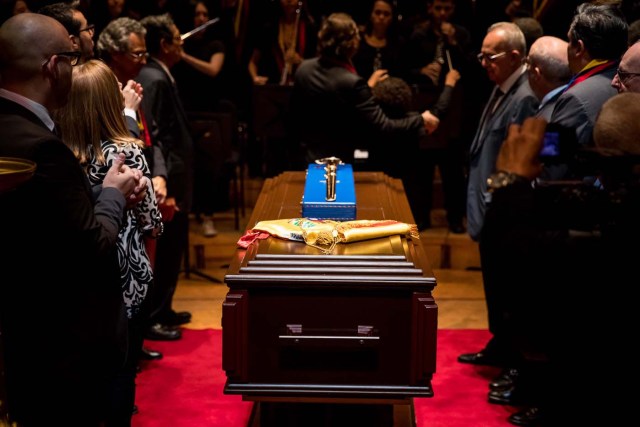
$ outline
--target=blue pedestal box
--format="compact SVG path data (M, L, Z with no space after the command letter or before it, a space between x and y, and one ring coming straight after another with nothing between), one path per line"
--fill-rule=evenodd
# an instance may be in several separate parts
M356 199L352 165L348 164L341 164L337 166L336 183L336 199L333 201L326 201L327 187L325 173L325 164L311 164L308 166L302 203L302 217L320 219L329 219L339 221L356 220Z

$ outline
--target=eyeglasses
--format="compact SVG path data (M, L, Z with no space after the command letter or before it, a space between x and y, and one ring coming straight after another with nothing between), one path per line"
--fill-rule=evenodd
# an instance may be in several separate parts
M93 35L95 31L95 25L88 25L88 26L84 28L79 30L79 33L86 31Z
M632 79L632 78L637 76L640 75L640 73L628 72L626 72L618 70L616 75L620 81L620 82L625 83Z
M493 63L498 59L508 53L505 51L503 52L498 53L491 55L489 55L484 53L480 53L477 55L477 59L481 64L484 59L487 63Z
M127 54L131 56L134 60L139 61L140 61L149 57L148 53L145 51L142 51L138 52L128 52Z
M44 61L42 65L43 67L48 64L53 56L61 56L66 57L69 59L70 65L74 66L78 64L81 56L81 53L78 51L71 51L69 52L61 52L52 54Z

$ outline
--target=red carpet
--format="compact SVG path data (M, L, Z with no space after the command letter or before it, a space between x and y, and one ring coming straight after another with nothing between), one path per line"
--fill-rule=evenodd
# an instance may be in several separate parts
M185 329L181 340L173 342L154 341L148 343L150 347L164 353L163 360L146 363L138 377L137 402L139 413L133 417L133 427L244 427L248 421L252 403L242 401L241 397L236 395L229 396L222 393L226 377L221 368L221 330L195 330ZM418 427L491 427L512 426L505 420L516 409L506 406L494 405L487 403L488 381L499 372L496 368L482 367L457 363L456 358L459 353L481 349L490 336L485 330L439 330L438 338L437 371L432 381L435 397L415 399L415 411Z

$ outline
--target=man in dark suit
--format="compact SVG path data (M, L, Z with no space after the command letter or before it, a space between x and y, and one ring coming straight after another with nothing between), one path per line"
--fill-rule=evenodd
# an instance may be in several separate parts
M617 94L617 90L610 85L615 75L619 61L627 48L628 25L617 7L610 5L598 5L585 3L579 6L568 31L568 55L569 65L574 75L567 89L557 100L550 122L575 130L578 143L582 146L593 146L592 133L597 114L605 101Z
M319 57L303 61L296 71L290 106L291 116L291 128L302 149L300 169L319 158L335 156L348 163L364 160L354 155L355 149L368 150L373 137L383 135L389 137L388 142L395 136L407 135L412 132L416 135L435 130L440 121L427 110L420 115L396 119L389 118L384 112L373 96L367 81L357 74L350 60L358 49L360 39L357 26L350 16L342 13L337 13L329 16L323 23L318 36L318 45ZM397 151L402 151L404 147L397 147Z
M155 268L155 282L150 305L151 325L146 337L150 339L180 339L181 330L170 328L190 321L192 315L187 312L175 312L172 308L172 301L177 285L183 255L187 248L189 220L188 216L191 208L193 180L193 143L186 113L180 100L174 78L169 70L182 59L182 42L178 29L169 14L146 17L140 21L146 29L145 41L150 57L136 79L144 87L143 110L151 131L152 140L161 147L167 170L167 204L174 204L177 208L172 220L166 223L163 236L158 239Z
M521 302L530 299L531 286L520 278L515 284L512 279L519 276L520 272L537 270L540 265L531 261L533 257L522 256L520 252L513 253L503 241L501 231L495 232L495 224L490 232L485 222L483 233L490 236L491 240L502 242L492 245L500 255L502 263L500 270L502 277L507 277L508 288L500 293L509 296L504 298L504 304L509 307L510 316L509 342L513 344L513 352L519 356L511 360L505 369L489 383L489 400L495 403L521 403L542 393L546 386L547 374L549 369L546 343L531 325L540 320L537 312L538 306L534 308ZM536 116L548 121L555 103L571 77L567 56L567 41L551 36L542 36L531 45L527 59L527 76L531 88L540 102ZM544 179L554 172L558 164L545 164L545 170L539 178Z
M504 288L506 278L501 275L500 255L493 252L490 247L491 239L482 233L484 217L490 198L487 185L487 178L494 172L496 157L511 124L520 124L525 118L535 115L539 101L529 86L524 61L525 39L521 30L513 23L501 22L490 26L483 41L481 51L478 57L486 71L489 79L495 83L491 98L482 115L479 126L470 149L470 165L467 204L468 231L472 239L479 241L483 278L488 315L489 329L493 335L486 348L478 352L459 355L458 360L463 363L504 365L512 363L512 352L508 334L508 326Z
M0 29L0 156L29 159L37 164L35 174L29 181L0 195L0 218L2 241L0 248L0 269L4 272L0 288L0 320L9 416L11 420L25 426L41 426L59 423L68 426L98 426L104 418L107 385L124 360L127 338L116 250L116 243L127 199L136 189L142 174L123 166L123 158L110 170L99 192L93 193L84 172L73 154L54 132L54 124L48 112L65 104L71 87L72 67L80 58L62 24L47 16L27 13L18 15L5 22Z
M571 71L568 64L567 51L568 43L560 38L549 36L542 36L533 43L530 47L527 62L529 83L536 96L540 102L536 116L544 119L548 122L550 118L557 100L567 85L571 77Z

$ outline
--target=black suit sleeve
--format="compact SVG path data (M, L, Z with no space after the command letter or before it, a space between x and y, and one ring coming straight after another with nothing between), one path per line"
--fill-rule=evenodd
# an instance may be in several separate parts
M133 118L127 115L125 115L126 120L127 128L131 136L137 139L140 139L140 129L138 124L136 120Z
M41 199L39 204L56 217L56 222L60 224L61 229L73 230L79 240L72 244L80 244L89 251L93 251L98 255L103 255L109 253L114 249L122 223L126 200L118 190L113 188L106 188L98 195L94 205L92 192L87 177L70 150L59 141L51 141L39 145L34 154L34 159L38 166L34 184L41 185L38 194Z

